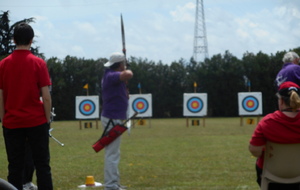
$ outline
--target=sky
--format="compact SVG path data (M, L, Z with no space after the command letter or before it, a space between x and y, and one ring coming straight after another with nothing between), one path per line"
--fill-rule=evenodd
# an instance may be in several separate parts
M12 24L25 18L35 17L35 23L30 23L35 32L35 46L39 46L39 51L44 54L46 58L55 57L63 59L68 55L88 59L108 58L114 52L122 52L122 45L120 17L122 13L125 31L126 47L127 58L131 56L165 64L170 64L181 59L188 61L193 57L196 4L197 0L53 0L49 1L33 0L26 1L16 0L0 0L0 11L9 11L9 17ZM255 53L262 52L268 54L274 54L278 51L287 51L294 48L300 47L300 0L203 0L208 50L209 57L219 54L224 54L226 50L240 59L245 52ZM198 54L198 61L202 61L204 54Z

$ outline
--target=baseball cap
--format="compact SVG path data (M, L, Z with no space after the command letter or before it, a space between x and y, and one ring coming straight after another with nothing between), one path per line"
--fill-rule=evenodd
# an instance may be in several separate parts
M105 67L109 67L113 65L115 63L120 62L125 60L125 57L123 53L115 52L113 53L112 53L108 62L104 64Z
M300 89L299 85L296 84L296 83L289 81L282 83L279 87L278 92L280 95L289 97L289 92L292 90L296 91L298 95L299 93L300 95Z
M299 55L296 53L292 51L285 53L283 59L282 60L284 63L293 62L297 59L299 59Z

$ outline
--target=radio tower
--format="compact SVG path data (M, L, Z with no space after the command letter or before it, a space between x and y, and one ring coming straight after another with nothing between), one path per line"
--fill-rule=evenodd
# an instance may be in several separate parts
M205 19L204 12L203 0L196 0L196 11L195 22L194 41L194 47L193 56L195 61L197 62L199 57L201 56L202 60L209 57L208 54L208 49L206 33Z

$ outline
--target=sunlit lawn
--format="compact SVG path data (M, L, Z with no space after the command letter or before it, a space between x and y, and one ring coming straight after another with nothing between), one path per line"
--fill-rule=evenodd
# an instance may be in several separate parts
M131 130L130 137L126 131L122 137L120 171L121 175L121 183L134 190L222 190L245 189L254 190L259 189L255 181L255 172L254 167L255 159L251 156L247 149L250 137L254 129L255 125L248 125L240 126L240 118L205 118L205 128L202 119L200 119L201 126L192 126L186 127L186 119L146 119L146 125L142 126L136 124ZM96 182L103 183L103 173L104 151L97 153L90 147L100 136L102 132L101 121L98 122L99 129L96 129L96 122L93 121L93 128L87 128L79 129L79 121L56 121L51 125L54 129L51 134L66 145L62 147L52 139L51 142L51 163L54 187L55 190L64 190L79 189L78 186L84 184L86 176L90 175L94 176ZM7 163L5 149L2 134L0 137L0 177L6 179L7 173Z

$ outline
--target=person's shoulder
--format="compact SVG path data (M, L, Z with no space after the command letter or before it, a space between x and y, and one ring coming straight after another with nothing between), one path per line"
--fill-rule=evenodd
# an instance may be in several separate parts
M300 65L299 65L292 63L285 63L283 67L278 73L279 74L286 73L295 72L295 71L299 72L300 70Z
M30 52L28 55L29 56L32 58L39 60L44 60L42 58L38 57L38 56L33 54L33 53Z
M268 122L276 120L276 118L280 117L280 111L276 110L278 111L276 111L272 113L270 113L264 116L261 120L261 122Z
M294 72L299 73L300 71L300 65L294 64L290 64L292 65L288 65L287 68L289 72L293 72L294 74Z
M11 59L12 55L11 57L11 54L7 56L1 60L0 59L0 64L3 64Z
M32 54L29 54L30 59L31 59L40 64L46 64L46 61L43 59L31 53Z
M300 70L300 65L294 64L293 64L296 69Z
M295 68L299 69L300 67L300 65L299 65L292 63L288 63L286 66L290 68Z
M105 72L110 75L118 75L122 72L119 71L116 71L111 69L107 69Z
M120 72L119 71L115 71L111 69L108 69L105 71L104 78L110 79L108 80L113 80L114 81L119 79L120 77Z
M2 57L4 58L0 60L1 63L3 60L7 60L12 58L12 54L9 54L9 55Z

